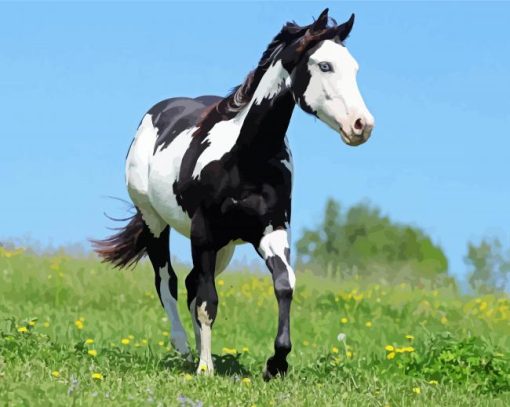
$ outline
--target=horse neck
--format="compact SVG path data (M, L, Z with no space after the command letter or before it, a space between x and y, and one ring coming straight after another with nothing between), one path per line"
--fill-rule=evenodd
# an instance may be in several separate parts
M239 136L235 148L241 159L267 158L279 153L283 147L285 136L293 111L295 103L291 93L288 87L289 75L281 63L277 61L265 73L255 91L251 103L239 114L244 117Z

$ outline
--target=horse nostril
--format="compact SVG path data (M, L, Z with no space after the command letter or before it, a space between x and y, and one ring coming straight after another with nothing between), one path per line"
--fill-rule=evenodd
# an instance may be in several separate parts
M358 131L362 131L364 128L364 121L360 118L359 118L355 121L354 125L354 129Z

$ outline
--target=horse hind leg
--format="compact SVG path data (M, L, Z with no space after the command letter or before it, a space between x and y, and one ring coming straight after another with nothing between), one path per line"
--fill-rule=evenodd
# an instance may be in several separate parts
M171 344L178 352L184 355L189 355L189 350L186 334L179 316L177 305L178 291L178 280L170 261L169 248L169 239L170 229L167 225L158 237L151 236L147 245L147 251L155 273L155 285L160 301L168 316L171 326Z

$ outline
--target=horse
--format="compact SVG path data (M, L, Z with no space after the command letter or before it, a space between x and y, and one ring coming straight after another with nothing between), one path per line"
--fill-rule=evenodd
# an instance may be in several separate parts
M175 97L159 102L144 115L128 152L125 171L127 190L137 212L111 237L93 242L95 250L101 258L119 268L134 266L146 253L154 269L156 290L171 324L171 343L178 352L189 357L190 350L177 307L177 277L170 261L169 246L170 228L190 239L193 266L186 278L187 304L194 325L196 350L199 355L197 374L213 375L214 369L211 352L212 327L217 315L218 300L215 279L227 266L237 245L247 243L252 245L265 262L271 274L278 307L278 325L273 354L266 362L263 377L268 380L278 375L284 376L288 369L287 356L291 350L290 327L290 311L296 279L291 263L289 241L293 168L286 132L295 106L318 118L338 133L347 145L357 146L368 140L374 126L374 119L367 108L357 86L356 77L359 66L344 44L353 26L354 14L342 25L329 18L326 8L312 24L301 26L294 22L287 22L265 50L256 68L249 73L244 82L226 96Z

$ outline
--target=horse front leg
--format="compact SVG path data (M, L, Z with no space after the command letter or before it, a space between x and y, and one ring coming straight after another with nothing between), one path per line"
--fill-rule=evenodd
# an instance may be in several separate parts
M194 303L194 311L200 338L197 342L200 346L200 359L196 374L213 375L214 371L211 350L212 327L216 317L218 304L218 297L215 285L214 277L218 246L214 239L213 233L209 226L208 218L204 216L202 211L198 210L193 217L191 228L191 236L193 269L196 285L196 295ZM193 301L189 303L192 305Z
M288 369L287 356L291 350L290 327L290 310L295 283L295 275L290 263L290 251L287 230L279 229L264 235L260 241L258 251L264 259L272 275L275 295L278 303L278 330L274 345L274 355L267 360L266 367L263 376L265 380L269 380L279 374L284 376Z

